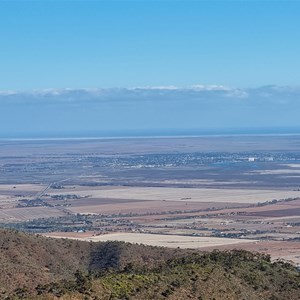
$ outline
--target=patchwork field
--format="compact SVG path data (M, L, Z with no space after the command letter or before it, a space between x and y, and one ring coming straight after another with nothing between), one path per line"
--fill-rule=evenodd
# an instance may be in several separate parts
M218 208L236 207L237 203L215 202L212 207L212 203L206 202L195 202L181 201L183 202L175 201L137 201L119 202L119 199L111 199L111 204L101 204L101 201L93 205L80 203L72 203L69 207L68 205L68 210L74 213L87 214L91 213L92 214L139 214L164 213L177 211L181 211L183 212L188 211L207 210L213 207ZM247 206L247 204L240 204L239 207L244 205Z
M43 197L44 201L52 206L63 205L72 213L87 214L136 214L163 213L174 211L182 211L182 212L214 209L220 209L251 206L261 202L300 197L300 191L278 190L231 189L191 188L148 187L118 187L114 186L96 187L87 187L75 185L71 187L65 186L64 190L58 191L49 189Z
M138 244L141 244L164 247L195 249L206 247L214 247L224 245L238 245L242 243L249 243L249 240L237 239L218 238L208 237L194 237L190 236L168 235L151 234L129 233L119 233L115 233L88 237L72 237L75 239L90 241L120 241ZM52 237L65 237L64 235L54 234L47 234L47 236Z
M55 208L47 207L33 207L27 208L23 207L25 208L16 208L0 209L0 223L9 223L26 221L43 218L47 218L64 216L66 214L65 213Z
M44 190L46 186L45 185L37 184L0 184L0 208L14 207L18 200L25 198L29 199L34 199L40 192Z
M268 254L270 254L273 260L279 259L288 261L296 264L300 266L300 242L292 242L270 241L260 241L256 242L253 242L236 245L224 245L218 246L218 249L222 250L241 249ZM205 247L201 250L210 251L215 247Z
M269 201L276 199L278 200L283 199L300 197L300 191L278 190L229 189L181 188L155 187L125 187L115 188L109 189L110 188L101 189L80 189L69 191L64 191L64 194L75 194L83 197L87 196L95 198L116 199L144 200L175 201L202 202L216 202L239 203L255 203ZM55 193L49 193L50 195Z
M237 136L233 137L196 137L192 138L75 140L0 141L0 222L2 227L10 227L22 230L65 237L93 239L94 240L113 239L171 247L213 248L232 247L266 250L276 257L288 258L292 257L295 263L300 263L295 252L300 252L300 146L300 136L268 136L262 137Z

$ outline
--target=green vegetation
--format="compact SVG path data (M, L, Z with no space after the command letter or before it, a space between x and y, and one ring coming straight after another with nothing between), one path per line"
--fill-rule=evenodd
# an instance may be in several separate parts
M30 247L32 260L28 259L27 254L10 257L6 256L7 261L3 261L7 249L1 249L2 269L0 280L2 288L0 298L9 300L26 299L46 300L55 299L102 300L133 299L172 299L243 299L247 300L256 299L299 299L300 289L300 273L294 266L281 261L271 262L270 256L241 250L227 251L213 251L209 253L202 253L176 249L168 249L115 242L101 243L87 243L75 241L47 239L13 231L1 231L1 241L5 239L9 247L19 240L19 246L21 250ZM10 272L10 278L19 283L12 289L8 289L7 281L3 280L4 273L8 276L9 268L14 266L16 273ZM55 267L44 267L52 255L58 255ZM39 277L31 278L32 272L37 272L38 262L42 267ZM14 264L19 265L19 270L27 271L23 275L23 285L20 280L21 273L16 271L18 267ZM49 249L41 256L41 252L32 252L43 249ZM83 256L89 258L80 260Z

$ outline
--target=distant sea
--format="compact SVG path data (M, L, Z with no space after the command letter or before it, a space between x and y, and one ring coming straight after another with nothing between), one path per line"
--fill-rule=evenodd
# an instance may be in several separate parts
M111 139L134 138L174 138L185 137L224 136L260 136L265 135L269 136L286 135L300 135L300 128L259 128L253 129L228 129L200 130L196 129L186 130L175 129L165 130L139 130L117 131L105 131L67 132L23 133L18 133L3 135L0 136L0 140L57 140L72 139L76 140L81 139Z

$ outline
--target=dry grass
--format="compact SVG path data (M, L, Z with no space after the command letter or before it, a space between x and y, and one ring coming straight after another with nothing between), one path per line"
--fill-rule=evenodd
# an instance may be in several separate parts
M6 223L15 222L25 221L40 218L57 217L65 215L62 211L60 211L57 209L49 207L30 207L26 208L18 208L0 209L0 222Z
M89 205L88 198L86 206L84 203L85 198L78 203L76 201L68 202L72 204L67 209L75 213L88 214L88 213L109 214L123 214L136 213L140 214L151 213L156 213L172 211L182 211L205 210L212 207L224 208L236 206L236 204L228 203L206 202L198 202L176 201L145 201L127 202L121 203L116 199L111 199L111 204L101 204L101 200L99 199L100 204L96 205L97 204Z
M237 248L242 249L249 251L259 252L263 253L270 254L273 260L280 259L291 261L295 264L300 265L300 242L286 241L260 241L256 242L252 242L236 245L223 245L218 247L218 249L223 250L229 250ZM201 250L206 250L210 251L214 249L213 247L206 247Z
M300 196L300 191L278 190L265 190L243 189L216 189L194 188L178 188L156 187L125 187L106 189L77 189L76 194L80 196L89 196L95 198L127 199L136 200L182 201L195 202L218 202L241 203L255 203L269 201L275 199L295 198ZM74 194L74 190L68 192L64 190L64 194Z
M25 191L29 191L36 192L40 191L46 187L45 185L39 184L0 184L0 190L1 194L4 190L4 192L11 191L16 192Z
M249 243L249 240L241 239L220 238L210 237L181 236L177 235L165 235L153 234L131 233L115 233L96 236L82 237L79 233L77 237L73 235L72 237L63 233L56 233L54 234L47 234L48 237L65 238L65 237L87 241L120 241L132 243L137 244L141 244L155 246L174 248L196 249L204 247L218 246L227 245L231 245L233 244L238 245L242 243Z

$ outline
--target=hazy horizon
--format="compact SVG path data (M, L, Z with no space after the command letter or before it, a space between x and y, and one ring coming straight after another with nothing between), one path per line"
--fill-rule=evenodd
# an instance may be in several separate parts
M111 1L51 1L18 0L14 1L0 1L0 138L86 137L149 136L227 134L284 134L300 133L299 113L300 109L300 43L298 37L300 2L296 1L154 1L150 0L136 1L127 0Z
M0 138L84 137L112 137L135 136L155 136L239 134L285 134L300 133L298 114L300 110L300 87L270 85L254 88L236 88L214 85L196 85L188 87L181 87L171 86L124 88L96 89L51 89L20 92L14 91L0 91Z

